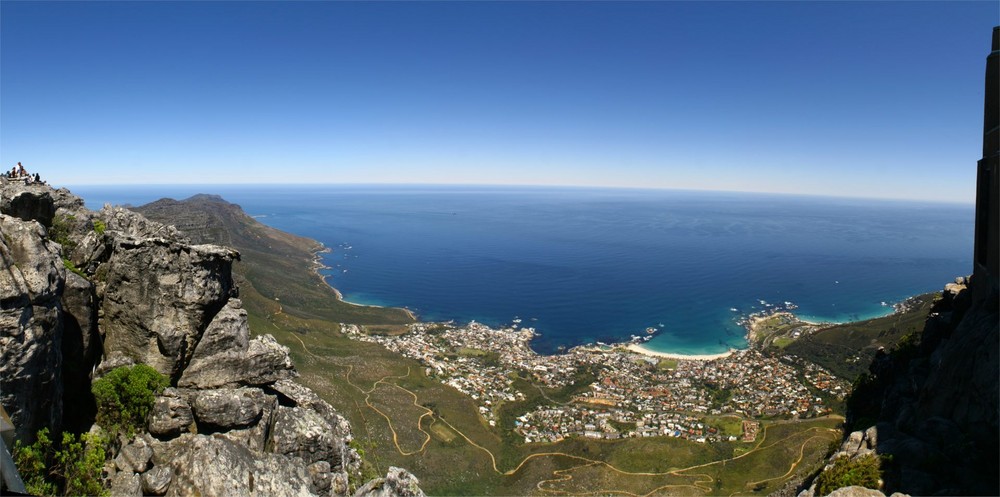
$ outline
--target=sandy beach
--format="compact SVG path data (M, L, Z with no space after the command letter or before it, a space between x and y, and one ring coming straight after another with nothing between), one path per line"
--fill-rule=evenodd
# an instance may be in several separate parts
M733 350L717 354L691 354L693 355L660 352L649 349L640 344L629 344L626 348L631 351L641 354L650 356L682 360L699 360L704 361L718 359L727 357L733 354Z

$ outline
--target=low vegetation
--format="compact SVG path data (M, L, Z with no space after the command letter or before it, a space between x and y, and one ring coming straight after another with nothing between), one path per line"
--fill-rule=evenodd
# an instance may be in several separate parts
M839 377L853 381L860 375L866 373L877 350L881 347L887 350L894 348L903 338L922 330L929 311L938 293L930 293L911 298L907 310L884 317L858 322L829 326L813 333L805 334L790 343L775 343L774 346L783 346L782 353L789 353L820 365Z
M836 460L832 468L826 470L818 476L815 482L816 486L816 495L826 495L839 488L850 486L860 486L873 489L879 489L881 478L880 466L881 462L880 457L870 454L856 458L840 458Z
M556 443L527 443L511 431L515 418L539 405L570 403L597 377L597 370L581 369L572 385L559 389L546 389L525 372L513 373L514 389L525 395L524 400L493 406L498 426L491 426L480 413L476 401L426 374L424 366L375 344L353 340L341 333L338 322L360 324L367 333L394 333L413 318L401 310L345 304L312 271L308 262L318 246L314 242L262 226L231 205L216 201L160 202L137 209L150 218L173 223L196 242L232 245L242 253L242 262L233 268L253 333L269 333L290 350L302 383L321 395L351 422L355 447L363 449L363 471L368 475L384 475L389 466L405 467L419 477L422 489L430 495L525 495L543 492L558 494L657 494L724 495L752 492L754 484L770 490L818 468L829 444L839 438L838 417L763 425L756 441L707 444L667 437L602 440L572 437ZM452 352L489 362L492 358L472 348ZM741 421L734 417L725 423L727 432L739 434ZM657 365L668 370L678 365L669 359ZM437 326L431 332L443 332L447 327Z
M76 267L74 263L70 260L66 258L63 258L64 267L68 270L82 277L87 278L87 275L83 271Z
M37 433L35 443L26 446L16 441L13 453L15 463L29 494L40 496L59 495L69 495L105 496L110 494L102 481L102 472L106 459L108 441L100 435L87 433L78 436L70 433L64 433L60 443L53 443L46 428Z
M124 366L113 369L105 376L93 382L92 390L97 406L97 423L110 433L116 434L120 433L130 437L145 427L146 419L153 406L156 395L169 385L169 379L148 365L141 364L132 366Z
M76 218L71 215L58 215L53 218L51 226L48 231L48 237L53 241L61 245L63 250L63 254L67 254L73 251L77 244L70 235L76 222Z

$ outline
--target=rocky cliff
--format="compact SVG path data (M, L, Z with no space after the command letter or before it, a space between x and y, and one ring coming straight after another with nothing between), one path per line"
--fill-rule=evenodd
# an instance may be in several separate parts
M998 225L996 221L1000 159L1000 115L996 99L1000 92L1000 26L992 28L991 50L986 59L983 131L983 157L978 163L973 276L949 282L929 312L922 331L903 340L893 351L877 353L866 375L858 381L848 401L847 432L843 443L817 481L854 464L878 461L882 489L921 495L1000 495L1000 381L997 376L1000 371L1000 284ZM803 495L810 497L818 492L814 483Z
M193 495L389 495L422 495L415 478L404 470L392 467L386 477L366 482L358 481L360 457L350 445L352 438L350 424L314 392L292 381L296 374L287 350L268 335L252 337L232 274L232 265L241 254L219 245L194 244L171 226L154 222L126 209L109 207L93 213L68 191L18 183L2 185L0 200L0 400L16 426L18 439L29 443L41 428L81 432L90 429L96 417L90 382L118 365L148 364L169 378L171 386L156 398L146 431L123 441L105 471L114 494Z

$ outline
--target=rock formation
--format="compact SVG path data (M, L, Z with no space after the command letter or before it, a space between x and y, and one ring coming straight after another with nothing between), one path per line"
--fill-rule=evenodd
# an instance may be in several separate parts
M858 430L848 435L841 449L834 457L858 457L871 453L884 457L883 476L886 490L913 494L976 495L993 495L1000 491L1000 481L995 470L1000 460L1000 429L997 412L1000 401L997 374L1000 369L1000 315L996 290L984 292L985 298L975 299L967 284L975 286L976 282L961 278L948 285L931 311L922 334L889 354L879 354L870 367L871 374L857 386L848 403L848 424Z
M0 400L14 422L18 439L31 441L38 430L47 427L56 430L61 429L63 408L62 359L63 324L61 299L66 277L66 270L60 257L58 244L46 239L45 227L33 220L24 220L4 214L0 215L0 262L0 329L4 330L0 338Z
M347 495L357 486L359 495L423 495L413 475L394 467L385 478L360 483L360 456L350 445L352 437L348 422L311 390L292 381L296 374L287 349L269 335L252 337L232 276L232 262L240 257L236 250L216 245L194 245L173 227L148 220L126 209L108 207L92 213L71 193L41 185L4 184L0 193L0 386L0 399L14 422L19 440L30 442L39 429L87 431L95 416L90 381L119 365L146 363L170 378L171 385L157 397L148 420L148 431L126 440L106 467L113 495Z
M1000 26L993 28L991 48L986 60L983 154L978 166L973 274L948 283L929 314L922 332L890 353L877 354L869 369L871 374L862 378L848 401L848 425L861 431L851 432L835 457L861 457L872 452L883 458L882 473L885 489L923 495L1000 495L1000 476L996 471L1000 463L1000 333L1000 277L997 211L1000 158L1000 107L996 104L1000 89Z

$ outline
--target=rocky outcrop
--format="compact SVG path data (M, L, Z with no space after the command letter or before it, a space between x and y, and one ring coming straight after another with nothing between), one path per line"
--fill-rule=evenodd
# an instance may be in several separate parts
M46 227L51 226L56 212L56 206L48 189L40 186L33 187L9 188L5 186L0 195L0 211L7 215L26 221L36 221Z
M359 489L354 493L354 497L422 497L425 495L419 487L419 482L413 475L404 469L394 467L390 467L385 478L380 478L372 480Z
M39 429L57 430L62 426L63 398L62 371L63 312L61 300L66 270L59 255L59 245L47 240L45 228L36 221L26 221L1 212L0 217L0 332L0 400L14 422L17 438L31 442Z
M65 428L75 431L82 431L88 429L94 419L90 414L96 412L96 406L90 393L91 373L101 358L103 349L102 341L97 323L98 303L93 283L75 272L66 271L65 285L61 301L63 310L62 317L64 331L62 343L64 405L66 410L73 412L75 416L67 417Z
M345 442L341 439L337 438L331 426L316 412L305 408L278 406L268 446L273 452L303 459L308 464L326 460L335 468L339 468L346 452Z
M870 368L871 373L860 381L848 401L848 425L858 430L849 433L835 457L858 457L873 454L891 462L881 466L885 491L919 495L933 494L954 495L994 495L1000 492L1000 480L995 469L1000 463L1000 431L997 407L1000 403L997 373L1000 369L1000 304L995 287L974 291L981 283L972 278L959 278L947 285L929 314L923 331L889 354L879 353ZM972 298L976 293L984 298Z
M212 388L242 385L257 386L295 377L294 367L289 356L288 348L281 345L268 334L250 339L246 313L238 299L230 299L207 327L192 355L191 361L184 370L178 382L178 386L192 388Z
M320 415L331 427L336 437L343 440L347 443L352 440L351 428L349 422L342 416L328 403L308 388L289 380L280 380L269 386L269 390L275 392L283 403L310 409Z
M157 396L148 420L148 431L126 441L105 466L113 495L348 495L352 478L360 474L360 456L348 445L352 438L349 422L312 391L291 381L296 374L288 350L268 334L251 338L248 321L231 274L232 263L240 257L236 250L214 245L193 245L172 226L156 223L126 209L107 207L96 213L85 209L82 201L65 190L56 191L40 185L3 185L0 194L0 327L0 397L18 429L18 438L29 442L40 427L60 431L65 409L72 406L77 432L89 429L93 411L90 381L119 366L146 363L170 377L172 386ZM364 495L414 495L415 477L390 472Z
M202 391L195 394L192 406L195 418L199 424L218 429L231 429L247 427L257 423L260 419L266 404L275 402L274 397L267 396L260 388L239 388L237 389L221 389Z
M179 435L183 432L189 431L194 422L194 418L192 408L184 395L174 388L167 388L155 401L149 418L148 429L151 434L162 439L168 439Z
M288 495L313 496L310 490L311 480L305 466L281 455L253 452L244 446L220 436L184 435L172 441L153 444L153 460L156 467L167 467L173 475L165 493L171 496L201 495L208 496L235 495L256 496Z
M115 238L111 255L107 263L106 282L102 308L104 314L101 325L105 335L105 353L118 352L152 366L162 373L176 379L192 357L202 332L215 315L235 293L231 277L231 263L238 256L233 250L215 246L189 246L162 239L141 239L123 236Z

